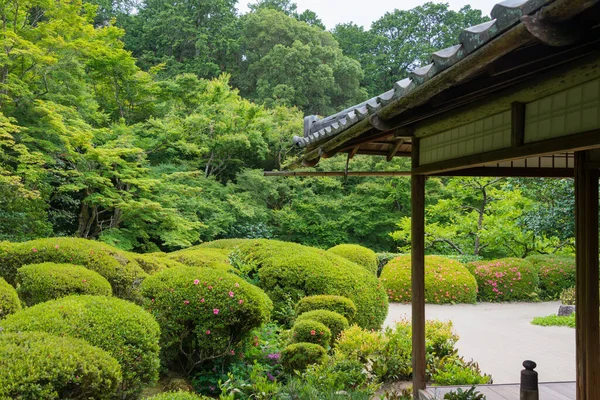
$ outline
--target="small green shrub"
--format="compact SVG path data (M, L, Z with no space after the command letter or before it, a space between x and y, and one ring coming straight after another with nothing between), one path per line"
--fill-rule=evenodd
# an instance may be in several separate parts
M310 311L323 309L339 313L347 319L349 323L352 322L355 316L357 309L353 302L348 297L332 295L316 295L312 296L308 296L301 299L296 306L296 316Z
M167 254L166 258L176 261L190 267L209 268L227 272L234 272L235 269L229 264L229 260L227 255L217 249L205 248L198 248L191 250L183 250Z
M38 304L8 317L2 321L2 327L8 332L40 331L56 335L82 339L106 351L116 359L122 367L123 381L119 388L118 396L122 398L136 398L143 387L152 383L158 378L159 358L159 326L153 318L139 306L124 300L111 297L87 296L70 296Z
M185 265L175 260L168 258L166 253L155 252L155 253L138 254L136 253L129 253L131 258L148 274L153 274L160 271L164 270L164 269L180 267Z
M477 391L475 386L472 386L470 389L466 391L459 387L456 391L450 391L444 395L444 400L486 400L486 396L481 393Z
M539 281L536 270L530 262L524 259L512 258L505 258L503 259L474 262L468 264L467 266L477 280L478 288L478 299L481 301L491 301L495 302L510 301L536 300Z
M21 309L21 304L15 288L9 284L2 278L0 276L0 319L1 319L10 314L13 314Z
M576 294L575 287L571 287L563 290L560 295L560 300L563 305L576 305Z
M288 373L292 373L295 371L304 371L310 364L323 364L327 359L327 351L320 345L312 343L296 343L287 346L282 352L281 357L282 364L284 368Z
M348 328L349 326L348 320L343 316L337 312L326 310L314 310L304 313L300 314L296 320L296 322L307 320L312 320L317 321L323 324L328 327L331 333L331 343L333 346L333 343L342 331Z
M377 274L378 264L377 254L373 251L365 247L354 244L341 244L326 250L329 252L347 259L363 267L368 271L375 275Z
M491 383L491 376L482 374L477 363L470 361L466 361L462 358L454 355L453 356L442 358L436 367L432 375L432 380L438 385L446 386L461 385L475 385Z
M296 321L291 330L291 334L292 342L297 343L302 343L302 342L319 344L324 347L328 346L331 342L332 336L330 329L324 324L316 320L304 319L305 320Z
M575 258L567 256L541 255L534 255L526 258L537 270L539 278L540 298L548 300L553 300L557 299L563 290L575 286L575 277L576 273L575 266Z
M545 326L565 326L575 328L576 322L575 313L570 314L572 315L567 316L563 316L551 315L544 317L536 317L530 322L534 325Z
M40 332L9 333L3 332L0 336L0 399L38 399L51 400L74 399L113 399L121 382L121 370L117 361L105 351L93 346L82 340L54 336Z
M463 265L454 260L439 256L425 256L425 299L427 303L439 304L450 303L475 303L477 295L477 283L475 279ZM396 258L389 262L382 273L380 279L387 291L390 301L407 303L412 300L411 265L411 256L404 255Z
M13 243L7 246L0 247L0 277L4 277L8 283L14 284L17 270L24 265L48 262L74 264L83 266L98 273L110 282L115 296L133 300L138 298L138 285L147 275L130 256L130 254L103 243L90 240L74 238L48 238L19 243Z
M191 392L179 391L170 392L162 393L146 398L146 400L210 400L209 397L199 395Z
M144 297L144 305L156 318L161 327L161 343L162 359L168 366L188 374L204 361L230 353L235 345L250 331L268 320L272 309L272 303L262 290L244 281L239 277L208 268L183 267L161 271L152 275L143 282L141 290Z
M57 264L48 262L48 263L26 265L18 269L16 279L18 285L17 292L22 301L28 306L32 306L39 303L73 294L83 294L107 296L112 296L112 291L110 283L98 273L81 266L70 264Z

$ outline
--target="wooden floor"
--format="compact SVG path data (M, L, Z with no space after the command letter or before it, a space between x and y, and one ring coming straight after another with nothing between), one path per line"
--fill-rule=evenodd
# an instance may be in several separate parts
M576 396L576 389L575 382L562 382L558 383L539 383L540 400L575 400ZM519 384L498 384L496 385L481 385L477 387L478 391L486 396L487 400L518 400L520 396ZM444 394L459 387L430 387L421 393L421 399L426 400L443 399ZM470 386L460 388L469 390Z

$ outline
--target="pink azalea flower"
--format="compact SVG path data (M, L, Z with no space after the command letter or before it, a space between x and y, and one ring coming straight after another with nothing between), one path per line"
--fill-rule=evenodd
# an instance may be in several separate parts
M38 251L35 247L34 249L33 247L32 252L37 252Z
M213 311L214 315L218 315L219 313L219 309L213 309Z
M230 353L231 355L235 355L235 351L233 350L231 350Z
M55 245L55 249L59 249L59 245Z
M198 285L200 281L197 279L195 279L193 283L195 284L193 285Z
M239 287L239 283L236 282L235 285L235 287Z
M311 335L313 335L313 337L316 333L316 331L315 330L311 330Z
M82 282L85 283L88 281L85 279L83 279Z
M214 289L213 288L213 287L209 285L208 288L210 290Z
M184 300L184 304L188 305L190 303L189 300Z
M239 302L239 304L243 304L244 300L240 299Z
M234 292L230 291L229 292L229 297L233 297L232 298L234 297Z
M208 329L206 332L207 335L210 335L211 333L210 329L209 331Z
M203 303L205 302L205 299L203 298L201 298L200 302Z

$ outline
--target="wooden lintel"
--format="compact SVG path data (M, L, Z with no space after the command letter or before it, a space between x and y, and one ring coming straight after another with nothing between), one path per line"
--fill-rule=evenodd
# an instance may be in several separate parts
M417 174L435 174L472 167L482 166L487 164L515 160L549 154L569 152L570 151L582 151L600 147L600 130L596 129L591 131L535 142L524 144L523 146L506 148L484 153L476 154L459 158L437 162L417 167L413 172Z
M476 167L466 169L444 172L438 174L434 174L434 176L458 176L481 177L515 177L548 178L574 178L574 172L573 168L535 168L513 167Z
M523 146L524 142L525 134L525 114L526 104L519 102L513 102L511 109L511 143L512 147L518 147Z
M383 151L366 149L358 149L360 150L356 153L360 155L382 156L386 157L389 153L387 151ZM397 157L411 157L412 153L410 152L398 152L394 155Z
M405 142L404 139L398 139L395 144L388 154L386 158L386 159L388 162L392 160L393 159L400 148L404 143Z
M275 177L273 176L281 177L342 177L346 176L363 177L384 177L407 176L411 176L411 171L348 171L347 173L344 171L264 171L264 177Z

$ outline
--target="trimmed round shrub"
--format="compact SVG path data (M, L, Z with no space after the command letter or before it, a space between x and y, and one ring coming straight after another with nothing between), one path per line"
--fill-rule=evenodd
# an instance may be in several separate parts
M457 261L439 256L425 256L425 299L427 303L437 304L452 303L475 303L477 298L477 283L475 279L463 265ZM412 301L411 266L411 255L402 255L390 261L382 272L380 279L387 291L390 301L407 303Z
M526 260L532 263L537 270L539 278L540 298L548 300L553 300L558 299L562 291L575 286L575 278L576 274L575 261L574 257L565 256L543 255L534 255L526 258Z
M349 327L348 320L342 315L336 312L327 310L313 310L299 315L297 319L296 318L296 323L306 320L312 320L317 321L323 324L328 327L331 333L331 344L333 344L341 332Z
M82 340L59 337L40 332L26 332L22 333L0 333L0 399L42 399L46 400L79 399L113 399L121 382L121 369L117 361L105 351L93 346Z
M327 310L337 312L346 318L349 323L353 322L357 309L352 301L346 297L333 295L315 295L313 296L308 296L301 299L296 306L296 316L314 310Z
M10 314L12 314L20 310L21 310L21 304L15 288L9 284L2 278L0 276L0 319L1 319Z
M209 268L227 272L233 272L236 270L229 264L229 260L228 256L218 249L202 248L190 250L183 250L167 254L166 258L176 261L190 267Z
M11 284L15 284L17 270L24 265L48 262L74 264L83 266L98 273L110 282L115 296L132 300L138 297L138 284L148 275L130 258L130 254L103 243L90 240L75 238L48 238L19 243L13 243L9 246L0 246L0 276L5 278Z
M2 323L2 327L8 332L40 331L56 335L82 339L106 351L116 359L122 367L123 379L118 392L119 397L136 398L143 387L153 383L158 378L159 360L159 326L152 316L140 307L127 301L111 297L86 296L71 296L38 304L6 318Z
M145 400L210 400L210 398L193 393L189 392L181 391L176 391L172 392L161 393L150 397L145 398Z
M379 277L381 274L385 266L388 262L397 257L401 255L400 253L393 253L385 252L383 253L377 253L378 265L378 271L377 276Z
M284 368L288 373L292 373L295 371L304 371L309 365L316 364L323 364L327 359L327 351L320 345L312 343L296 343L287 346L281 353L281 361Z
M332 335L330 329L324 324L318 321L309 319L303 319L295 322L291 330L291 337L293 342L298 343L306 342L307 343L314 343L323 346L327 346L331 343Z
M232 239L221 239L209 242L206 242L193 247L189 249L198 248L208 248L230 250L232 250L254 239L242 239L234 238Z
M478 299L481 301L490 301L494 302L532 300L536 299L539 281L537 272L534 266L527 260L516 258L505 258L503 259L473 262L467 265L469 269L477 280L478 286Z
M67 264L43 263L41 264L33 264L24 266L18 269L16 279L18 285L17 292L21 300L28 306L73 294L83 294L107 296L112 296L112 290L109 282L99 274L84 267L76 265Z
M575 287L571 287L563 290L560 295L560 298L561 304L566 305L576 305L576 294Z
M186 265L174 260L167 257L167 253L154 252L156 253L148 253L144 254L130 253L132 258L146 273L151 274L164 270L164 269L180 267Z
M385 291L375 276L356 264L329 252L297 244L265 239L247 241L232 253L231 257L244 265L240 268L265 291L273 301L278 312L306 296L326 294L344 296L352 300L358 310L353 322L370 329L379 329L387 316L388 302Z
M377 274L378 268L378 260L377 255L374 251L362 246L354 244L341 244L327 250L327 251L345 258L363 267L368 271L375 275Z
M144 306L155 316L161 327L161 347L163 360L168 366L186 373L191 373L196 365L202 361L230 353L234 346L251 330L269 320L273 304L263 291L234 275L207 268L182 267L182 268L164 270L147 278L142 285L142 293L144 297Z

